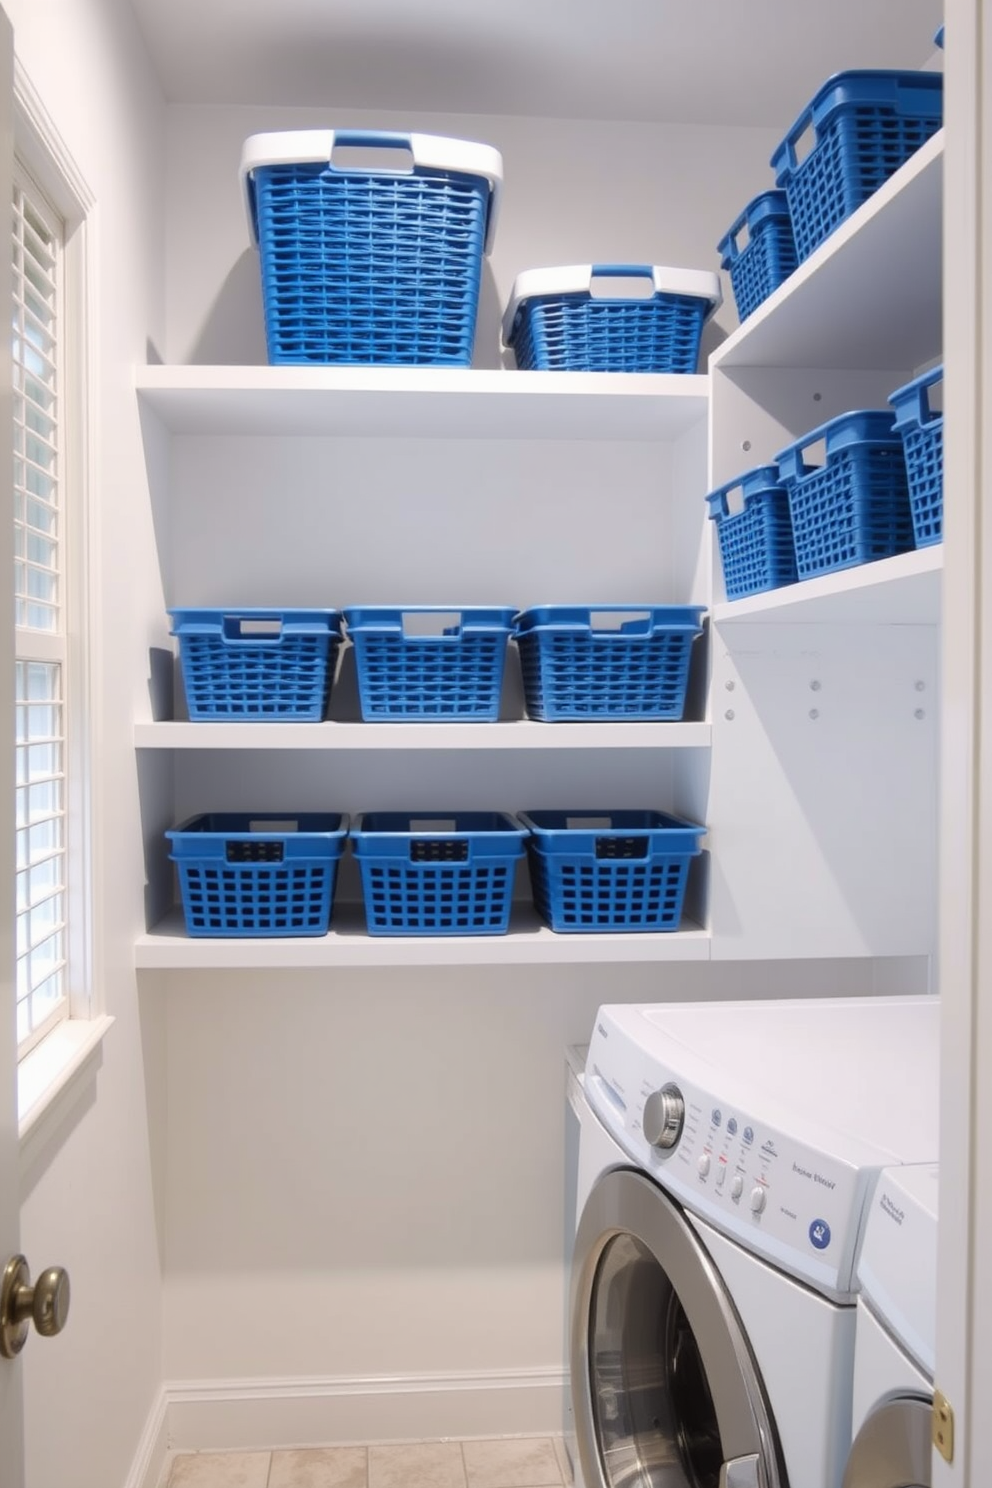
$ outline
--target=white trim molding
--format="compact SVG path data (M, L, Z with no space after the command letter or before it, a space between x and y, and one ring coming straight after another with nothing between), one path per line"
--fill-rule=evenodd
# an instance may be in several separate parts
M125 1488L157 1488L168 1451L238 1451L436 1439L561 1435L568 1376L559 1368L523 1370L472 1371L441 1375L287 1378L166 1382L152 1409Z

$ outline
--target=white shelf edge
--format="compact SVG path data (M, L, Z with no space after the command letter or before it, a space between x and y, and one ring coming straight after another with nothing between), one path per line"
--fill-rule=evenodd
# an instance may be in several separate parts
M280 750L349 751L386 750L469 750L496 751L707 748L711 745L712 725L700 722L604 722L551 724L523 721L500 723L392 723L388 724L333 722L312 723L160 722L143 721L134 724L134 746L139 749Z
M913 624L936 624L940 618L943 547L936 545L832 574L822 575L799 583L734 601L725 601L712 606L712 620L717 624L736 622L784 621Z
M438 368L151 365L135 369L135 387L140 401L173 433L232 435L302 434L367 437L540 438L669 440L706 417L709 398L709 374L572 373Z
M944 150L944 130L940 129L920 147L875 193L844 221L797 268L712 354L710 364L712 372L748 364L747 343L754 343L765 333L768 324L787 315L789 303L801 298L809 281L814 280L830 262L842 255L850 242L864 232L888 207L942 161Z
M273 970L368 967L397 968L459 966L556 965L599 963L648 963L710 959L710 933L687 920L678 932L614 934L556 934L539 924L533 913L523 908L514 911L513 927L507 935L469 937L371 937L362 929L354 906L347 906L344 913L354 928L334 930L324 937L219 939L186 937L181 912L177 910L153 930L135 940L135 970Z

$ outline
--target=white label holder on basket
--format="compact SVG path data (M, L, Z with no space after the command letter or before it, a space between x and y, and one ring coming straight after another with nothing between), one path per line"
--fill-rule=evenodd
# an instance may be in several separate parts
M522 303L527 300L546 297L553 298L577 294L593 295L593 283L596 278L648 280L653 287L652 294L682 295L703 298L709 301L708 318L722 305L722 290L719 275L709 271L649 265L621 264L581 264L524 271L517 276L503 319L502 330L504 344L509 346L515 318ZM631 291L629 298L634 302L645 299L643 289ZM624 298L618 291L616 298Z
M396 150L409 151L413 167L400 172L391 163L388 174L412 174L417 168L478 176L489 181L489 203L484 252L491 253L499 209L502 185L502 158L495 148L484 144L429 134L379 131L320 129L316 130L271 132L250 136L243 145L239 176L252 246L258 246L253 200L252 173L259 168L276 165L320 163L343 174L376 174L374 167L350 165L342 169L334 165L332 157L336 147L381 148L390 152L394 160Z

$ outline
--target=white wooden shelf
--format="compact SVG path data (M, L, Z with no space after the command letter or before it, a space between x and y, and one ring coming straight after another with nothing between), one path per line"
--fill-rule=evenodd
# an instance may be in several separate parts
M938 545L819 577L739 600L714 605L711 618L717 623L739 622L870 623L893 624L938 624L941 617L941 582L944 549Z
M710 365L723 371L736 367L796 367L826 369L914 368L932 360L941 346L942 265L941 208L944 133L940 131L832 234L714 353Z
M670 441L707 417L709 381L707 375L490 371L466 369L359 367L183 366L151 365L137 369L136 387L142 404L153 411L169 431L177 434L259 436L286 435L423 438Z
M614 934L555 934L540 924L533 912L522 906L514 911L509 934L498 936L404 937L375 937L367 935L360 907L348 905L335 907L334 927L326 937L193 939L186 935L181 912L177 910L151 932L138 937L135 946L135 965L138 970L297 969L317 968L551 965L685 961L709 960L711 939L706 931L688 921L678 932Z
M285 723L177 722L138 722L133 736L137 748L156 749L366 751L370 750L491 751L634 749L708 748L711 741L711 724L695 722L641 723L604 722L551 724L528 721L497 723L401 723L379 724L357 722Z

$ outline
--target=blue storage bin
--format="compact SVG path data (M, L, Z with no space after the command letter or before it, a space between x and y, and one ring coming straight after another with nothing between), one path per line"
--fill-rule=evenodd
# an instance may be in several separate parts
M496 812L417 813L375 812L357 816L350 838L360 868L367 928L370 935L480 936L507 932L517 860L523 856L525 832L510 815Z
M343 613L355 651L361 711L364 721L494 721L498 719L507 645L512 631L514 608L417 606L405 607L347 607Z
M707 828L661 812L639 810L596 812L535 811L518 813L519 819L530 831L527 847L534 903L539 915L554 932L578 932L672 931L679 929L690 862L701 851L700 842Z
M313 130L251 136L243 148L241 176L251 237L259 249L266 336L270 363L418 364L468 366L472 358L483 255L492 249L503 167L498 152L488 146L429 135L377 131ZM345 164L343 153L354 147L375 154L381 165ZM413 163L411 168L394 168L397 150Z
M787 193L798 257L801 262L886 181L942 124L942 74L912 71L848 71L831 76L800 116L771 159L777 185ZM812 134L815 142L802 160L799 154Z
M788 489L798 576L800 580L828 571L838 570L897 554L913 548L913 533L902 444L891 413L884 411L856 411L842 415L814 430L776 456L779 480ZM803 458L822 440L825 450L825 463L817 468Z
M745 208L718 245L722 268L729 273L739 318L742 323L791 275L798 263L787 196L783 190L763 192Z
M171 634L178 637L180 663L190 720L200 721L319 721L324 717L333 682L337 650L342 638L340 613L334 610L270 609L171 608L168 612L172 621Z
M165 834L173 846L169 856L177 865L187 935L194 937L276 937L325 935L328 931L340 859L348 829L348 817L339 814L259 815L220 813L194 816Z
M788 491L779 482L776 466L765 466L750 471L709 494L707 498L710 519L716 522L727 599L733 600L796 582L797 572ZM742 502L739 510L731 510L730 497L739 490Z
M515 639L519 650L527 713L530 718L545 722L608 719L633 721L680 720L684 712L692 643L702 632L703 606L644 606L631 605L550 606L524 610L515 619Z
M943 494L943 412L931 407L931 396L937 385L943 382L943 365L924 374L891 394L889 400L895 411L895 427L903 441L911 512L916 548L937 544L942 540Z
M721 303L722 295L718 275L701 271L632 264L602 264L531 270L517 276L503 320L503 342L514 351L518 370L696 373L703 324ZM594 282L599 279L636 281L629 297L613 284L609 296L594 293Z

